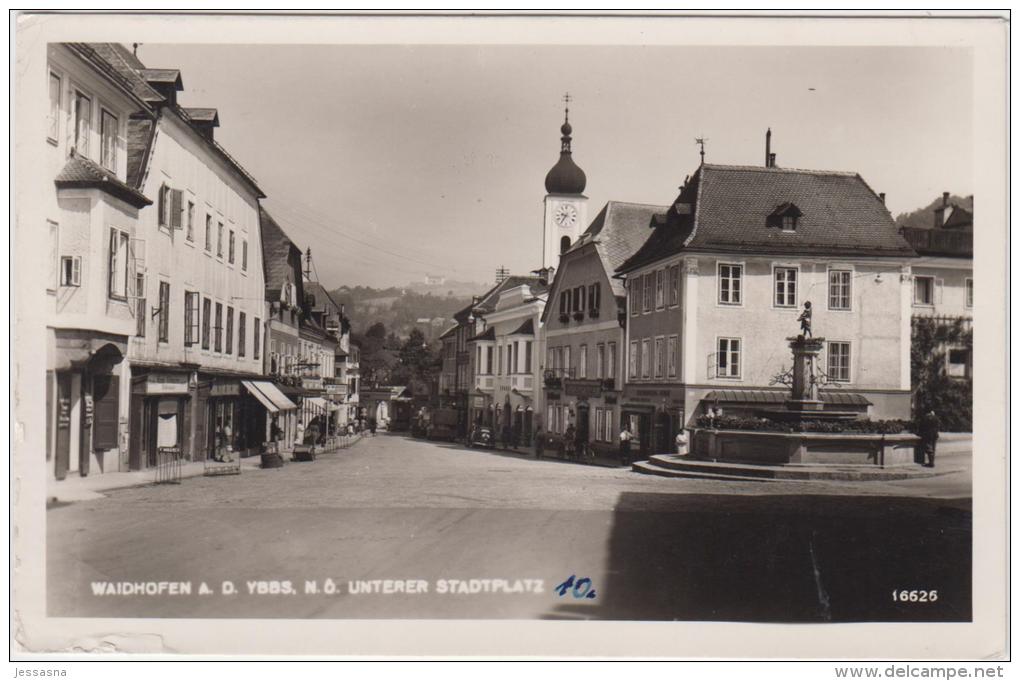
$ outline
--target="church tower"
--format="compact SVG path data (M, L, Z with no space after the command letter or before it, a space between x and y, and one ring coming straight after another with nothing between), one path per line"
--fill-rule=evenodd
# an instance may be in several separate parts
M583 195L586 184L586 175L572 160L571 139L572 128L569 122L569 104L570 98L569 94L563 98L567 104L565 111L565 121L561 127L561 150L559 160L548 173L545 179L544 220L543 268L556 267L561 253L574 244L580 235L587 227L587 197Z

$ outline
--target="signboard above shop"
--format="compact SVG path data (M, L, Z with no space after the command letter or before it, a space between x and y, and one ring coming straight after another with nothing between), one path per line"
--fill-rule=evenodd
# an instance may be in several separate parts
M181 394L186 395L189 391L189 373L154 372L147 375L143 381L135 383L133 392L151 395Z

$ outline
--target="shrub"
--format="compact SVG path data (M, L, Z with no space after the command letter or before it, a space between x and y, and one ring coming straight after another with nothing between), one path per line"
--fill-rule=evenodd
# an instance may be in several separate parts
M972 380L968 378L956 378L948 376L946 370L946 356L948 347L962 347L973 352L973 334L961 319L952 319L928 317L917 317L912 320L911 373L913 396L913 411L915 418L933 409L939 417L943 431L968 432L972 431Z
M751 431L788 433L801 432L829 433L882 434L895 434L912 431L911 422L900 420L881 420L859 419L840 421L827 421L819 420L796 422L785 422L766 418L725 416L712 419L705 415L696 418L696 425L700 428L713 428L723 430L744 430Z

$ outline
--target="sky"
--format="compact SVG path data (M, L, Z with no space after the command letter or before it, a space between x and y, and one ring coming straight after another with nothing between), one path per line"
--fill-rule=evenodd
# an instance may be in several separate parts
M221 125L215 137L254 176L267 196L264 205L302 249L311 247L317 273L324 285L402 286L434 273L459 281L491 282L499 265L521 274L541 266L543 178L558 159L564 92L570 92L574 161L586 172L590 220L608 200L669 204L700 162L695 137L705 136L708 163L763 165L765 129L770 127L778 166L859 172L876 192L885 192L893 216L919 208L945 192L973 194L972 60L968 49L917 47L788 47L331 45L252 45L142 44L137 54L149 68L180 68L184 87L181 105L217 107Z

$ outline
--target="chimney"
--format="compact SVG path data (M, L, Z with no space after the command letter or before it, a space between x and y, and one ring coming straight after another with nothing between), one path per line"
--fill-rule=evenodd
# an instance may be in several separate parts
M768 128L766 133L765 152L765 168L772 167L773 156L771 153L771 130L772 129Z
M772 153L770 154L769 163L769 167L773 167L772 168L776 167L776 153Z
M950 192L946 191L942 193L942 204L943 208L948 207L949 203Z
M885 205L886 201L886 193L882 192L880 193L879 194L879 198L883 205Z

